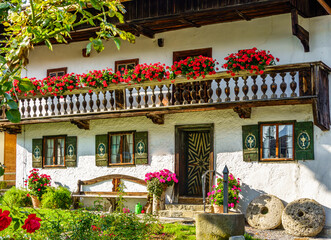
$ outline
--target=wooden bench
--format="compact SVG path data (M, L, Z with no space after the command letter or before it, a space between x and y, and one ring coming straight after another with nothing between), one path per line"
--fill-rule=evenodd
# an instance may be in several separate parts
M77 191L72 194L74 204L74 208L78 207L79 198L106 198L111 204L113 211L115 208L116 202L116 198L122 195L123 198L144 198L148 199L148 192L126 192L125 190L123 194L118 193L118 188L121 182L125 180L139 184L144 186L148 186L144 180L135 177L124 175L116 174L108 175L102 176L89 180L78 180L77 187ZM83 191L82 186L92 185L98 183L108 180L112 180L112 191L99 192L91 191Z

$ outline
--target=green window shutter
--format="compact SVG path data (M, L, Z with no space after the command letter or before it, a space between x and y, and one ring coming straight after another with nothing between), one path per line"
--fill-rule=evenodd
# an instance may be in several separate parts
M105 135L96 135L95 155L96 165L97 166L108 166L108 152L109 154L108 147L108 136L107 134Z
M66 150L65 157L65 165L68 167L76 167L77 165L77 137L75 136L69 136L71 137L66 137L66 143L65 152Z
M32 167L35 168L42 168L43 150L43 139L32 139Z
M144 164L148 164L148 132L136 132L135 135L135 164L138 165Z
M313 122L296 122L295 125L295 140L294 138L295 144L294 143L295 148L295 159L298 160L314 160L314 139L313 126Z
M259 138L259 126L257 125L245 125L247 126L242 126L242 132L243 152L243 160L247 162L256 161L260 160L259 159L259 147L260 143Z

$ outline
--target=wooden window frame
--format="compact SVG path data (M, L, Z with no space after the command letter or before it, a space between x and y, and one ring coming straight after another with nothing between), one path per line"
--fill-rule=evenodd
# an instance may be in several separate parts
M135 131L124 131L120 132L109 132L108 135L108 140L109 144L108 149L109 149L108 164L110 166L120 166L135 165ZM123 163L123 148L122 150L123 135L129 135L127 134L132 134L133 138L133 142L132 157L132 163ZM118 136L116 135L121 135L120 148L120 157L121 163L111 163L112 148L112 136Z
M259 124L260 138L260 161L264 162L264 161L268 162L269 161L294 161L295 159L295 122L270 122L266 123L263 123ZM278 158L280 157L274 158L262 158L263 154L263 126L276 126L276 156L279 156L279 135L278 131L279 129L279 125L292 125L292 152L293 150L292 158Z
M43 167L46 168L62 168L66 167L66 163L65 159L66 153L66 135L57 135L55 136L44 136L43 139ZM55 160L55 156L57 156L58 155L54 153L58 151L57 150L55 151L56 147L55 149L56 143L56 139L64 139L64 152L63 161L63 165L54 165ZM54 139L54 143L53 160L53 165L46 165L46 151L47 153L46 144L47 146L46 141L49 139Z
M197 49L181 51L177 51L173 52L173 64L176 60L177 62L183 58L187 58L189 56L198 56L202 55L208 57L212 57L212 48L205 48L201 49Z
M115 61L115 72L119 71L118 66L121 65L125 65L123 64L128 65L134 63L136 67L139 63L139 58L134 58L136 59L131 59L123 60Z
M64 72L64 75L68 74L67 73L67 67L63 67L61 68L47 69L47 78L50 74L51 73L56 72L56 73L60 72Z

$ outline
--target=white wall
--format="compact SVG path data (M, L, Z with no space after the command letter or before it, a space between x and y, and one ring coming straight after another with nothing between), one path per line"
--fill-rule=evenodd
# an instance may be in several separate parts
M274 121L285 120L312 121L312 110L310 105L299 105L297 106L284 106L252 108L252 119L241 119L231 110L222 110L193 113L170 114L165 116L165 125L155 125L145 117L137 117L91 121L91 130L81 130L69 123L42 124L25 126L25 138L19 134L17 141L18 145L17 152L18 166L27 166L25 174L32 168L32 139L48 135L66 134L78 137L78 166L74 168L60 169L43 169L42 172L50 174L55 182L60 182L68 187L73 191L76 190L77 180L85 180L107 174L115 174L120 173L135 176L143 179L146 172L167 168L174 172L175 125L192 124L214 123L215 130L214 141L215 154L217 164L216 168L220 173L226 163L232 172L243 181L243 199L241 203L242 211L246 208L247 204L260 193L267 193L276 195L286 202L303 197L313 198L324 206L327 214L327 225L331 227L331 162L329 158L331 153L330 132L323 132L315 126L315 161L296 161L284 163L247 163L242 161L242 125L256 124L260 121ZM149 152L150 164L130 167L95 167L95 135L120 130L125 130L149 131ZM17 173L17 185L22 186L24 176L21 171ZM133 191L137 188L128 185L128 191ZM96 185L95 190L97 189L105 191L105 185L100 188ZM169 200L173 191L169 189L167 194Z

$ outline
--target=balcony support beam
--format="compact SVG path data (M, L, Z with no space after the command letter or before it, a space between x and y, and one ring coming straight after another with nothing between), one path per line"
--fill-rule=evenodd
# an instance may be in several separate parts
M10 125L8 126L0 126L0 132L5 132L9 134L20 134L22 131L22 126L20 125Z
M90 128L90 121L88 120L79 120L71 119L70 122L75 125L80 129L89 130Z
M235 107L233 108L234 112L238 113L238 116L243 119L246 119L251 117L251 107L243 107L237 106L239 107Z
M305 53L310 51L309 42L309 32L303 28L303 27L298 24L298 12L296 9L292 9L291 13L292 25L292 34L298 38L301 42L304 48Z
M164 114L146 114L146 117L150 119L151 119L154 124L158 124L160 125L164 124Z

